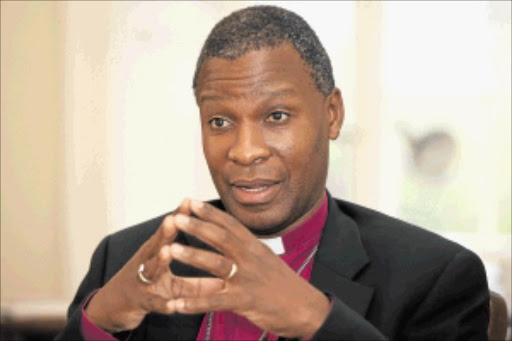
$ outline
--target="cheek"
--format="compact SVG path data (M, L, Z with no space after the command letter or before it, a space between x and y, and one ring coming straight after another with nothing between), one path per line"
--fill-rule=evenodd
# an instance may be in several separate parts
M287 160L296 153L297 145L297 140L293 133L289 131L279 131L275 132L272 132L265 137L266 144L279 158L283 160Z
M220 149L220 145L215 143L215 139L203 137L203 150L204 154L209 170L211 178L216 189L220 196L225 192L223 177L223 171L225 163L223 161L222 156L222 152Z
M211 136L205 136L204 133L202 138L203 152L208 166L212 175L219 173L223 163L222 161L225 154L223 150L224 145L218 138Z
M316 165L312 164L313 160L317 159L323 151L325 143L322 143L322 133L318 127L311 127L311 125L303 124L302 126L298 126L294 129L283 131L272 135L271 144L273 148L280 157L288 166L289 170L293 172L305 168L309 168Z
M322 182L326 175L328 163L327 159L328 149L328 141L324 133L320 127L310 127L309 128L287 134L285 136L281 135L279 147L282 159L288 171L289 177L289 189L296 194L301 193L308 193L318 186L324 187Z

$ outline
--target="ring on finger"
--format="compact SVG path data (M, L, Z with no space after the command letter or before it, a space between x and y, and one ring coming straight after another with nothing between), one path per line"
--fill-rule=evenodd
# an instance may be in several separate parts
M228 280L234 277L237 272L238 268L235 262L234 264L233 262L230 273L228 275L225 279L226 280Z
M145 266L142 262L139 267L137 272L139 280L145 284L151 284L152 282L151 280L145 277L143 273L145 269Z

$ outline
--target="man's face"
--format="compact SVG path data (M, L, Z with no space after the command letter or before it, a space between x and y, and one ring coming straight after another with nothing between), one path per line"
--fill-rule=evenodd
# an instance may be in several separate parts
M260 230L279 227L287 227L316 208L323 197L328 165L328 140L337 137L343 117L340 91L336 89L326 98L317 90L308 68L296 50L288 43L273 49L267 48L251 52L235 60L212 58L205 61L199 76L196 94L201 116L203 149L216 188L228 212L249 228Z

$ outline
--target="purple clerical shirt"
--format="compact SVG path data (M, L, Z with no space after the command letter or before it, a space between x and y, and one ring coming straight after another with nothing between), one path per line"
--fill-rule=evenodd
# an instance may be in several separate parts
M284 252L278 256L284 261L296 272L306 260L320 240L321 234L326 221L328 210L328 204L327 195L324 195L323 201L320 207L309 219L293 230L281 236ZM211 333L211 340L257 340L263 331L243 317L228 311L214 312ZM92 323L86 316L84 308L94 293L86 300L82 309L81 329L84 339L88 341L99 340L115 341L117 339ZM206 314L201 325L197 340L204 340L208 321L208 315ZM312 260L304 269L300 276L307 281L310 280L313 264ZM266 340L275 341L279 338L277 335L269 334Z

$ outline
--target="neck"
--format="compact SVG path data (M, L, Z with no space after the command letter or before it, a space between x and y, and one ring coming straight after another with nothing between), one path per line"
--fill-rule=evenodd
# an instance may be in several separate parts
M318 198L312 207L303 215L293 223L285 227L286 228L278 227L272 228L264 230L250 230L260 238L266 239L267 238L274 238L282 236L287 233L293 230L302 224L306 221L319 209L323 202L325 191L322 191L322 195Z

